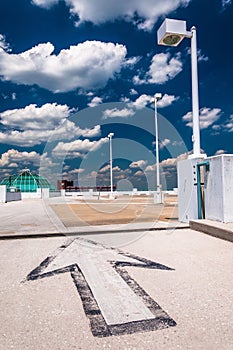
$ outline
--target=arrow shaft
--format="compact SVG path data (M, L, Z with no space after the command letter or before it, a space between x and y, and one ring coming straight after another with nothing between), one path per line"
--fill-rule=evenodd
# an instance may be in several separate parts
M139 296L136 295L110 264L102 259L95 257L95 265L92 259L88 260L86 255L85 261L79 262L79 265L92 292L108 325L120 324L154 318L152 312L148 309Z
M128 257L120 256L113 251L100 246L93 245L86 242L83 244L79 241L75 241L70 246L65 249L63 253L59 254L52 262L44 272L46 273L76 264L79 266L105 319L108 325L120 324L155 318L154 316L142 301L140 297L136 295L128 285L119 275L112 265L110 261L115 260L115 261L120 260L131 263L135 263L135 260Z

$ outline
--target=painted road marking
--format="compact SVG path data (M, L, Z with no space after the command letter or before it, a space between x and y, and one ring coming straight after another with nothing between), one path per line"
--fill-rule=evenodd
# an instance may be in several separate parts
M176 325L175 321L170 318L152 298L134 281L123 267L128 266L168 270L174 270L168 267L149 260L121 252L115 249L105 247L92 241L77 238L61 247L55 255L47 258L34 270L27 277L28 280L33 280L54 275L58 273L70 272L82 300L84 309L87 316L90 320L92 332L94 336L107 336L119 334L131 333L139 331L153 330Z

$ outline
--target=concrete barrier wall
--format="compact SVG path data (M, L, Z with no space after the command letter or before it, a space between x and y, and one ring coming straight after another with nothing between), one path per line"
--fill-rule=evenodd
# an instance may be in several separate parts
M64 196L73 196L71 197L83 196L88 197L109 196L111 192L107 191L96 192L92 191L88 192L66 192L65 190L61 190L61 195ZM115 196L124 196L126 195L130 196L135 195L135 196L146 195L151 195L155 192L143 191L139 191L135 192L129 191L114 191Z
M21 192L7 192L6 187L6 185L1 185L0 188L0 202L3 203L14 201L18 201L22 199Z
M25 199L31 199L35 198L39 199L42 198L41 193L41 191L36 191L38 192L22 192L22 197L23 201Z
M6 201L6 187L5 185L1 185L0 188L0 203L5 203Z
M6 202L17 201L18 201L22 199L21 192L7 192L6 195Z
M111 192L108 191L98 192L91 191L87 192L66 192L65 190L61 190L61 196L69 196L73 197L82 196L88 197L109 196ZM115 196L152 196L156 193L158 192L154 191L114 191ZM174 191L172 190L170 191L163 191L163 194L176 195L178 194Z
M22 199L38 198L39 199L49 198L50 193L49 188L38 188L36 192L22 192Z
M59 191L50 191L49 196L51 198L56 197L60 197L61 196L61 192Z

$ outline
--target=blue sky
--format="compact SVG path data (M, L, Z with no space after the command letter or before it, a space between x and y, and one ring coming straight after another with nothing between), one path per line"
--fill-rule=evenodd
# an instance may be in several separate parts
M176 162L192 150L190 40L185 38L178 47L157 46L156 33L165 18L187 20L187 31L193 26L197 26L201 147L208 156L224 153L233 153L233 113L232 100L233 58L232 31L233 5L231 0L117 0L9 0L0 2L0 180L25 167L38 171L50 179L70 178L81 185L109 184L109 142L107 136L109 132L114 132L113 145L113 164L114 182L120 189L129 186L144 189L154 189L155 179L154 107L152 100L154 93L161 92L164 97L158 102L161 175L164 188L176 187Z

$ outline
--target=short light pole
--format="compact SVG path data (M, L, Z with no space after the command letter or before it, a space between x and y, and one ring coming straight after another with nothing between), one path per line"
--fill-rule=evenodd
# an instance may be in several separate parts
M197 48L196 31L196 27L192 26L191 31L186 31L186 21L170 19L166 18L160 27L157 32L158 44L162 45L171 46L177 46L185 37L191 39L191 55L192 77L192 108L193 130L193 134L192 138L193 144L193 153L189 158L198 158L203 156L200 151L200 134L199 111L198 83L197 57Z
M156 198L155 202L159 204L163 203L162 196L162 188L160 182L160 178L159 159L159 145L158 126L158 119L157 104L158 100L162 98L162 94L160 93L156 93L154 96L154 101L153 99L154 105L155 127L155 136L156 154Z
M111 198L115 197L113 195L113 177L112 162L112 138L114 135L114 133L109 133L108 136L109 140L110 154L110 192L111 190L110 194L110 198Z

